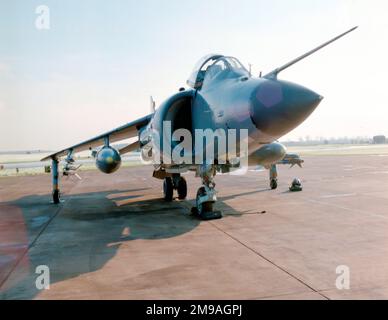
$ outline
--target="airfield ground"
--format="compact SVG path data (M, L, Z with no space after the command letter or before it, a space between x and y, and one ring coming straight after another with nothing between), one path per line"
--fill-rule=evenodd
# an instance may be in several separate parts
M82 171L82 179L62 180L62 190L65 202L58 206L50 204L50 175L44 175L0 178L0 299L231 299L364 299L388 298L388 155L382 155L306 156L304 169L279 167L279 188L275 191L269 191L267 172L250 172L244 176L216 176L219 199L217 206L224 214L224 219L204 222L189 214L199 182L191 173L187 175L189 190L188 200L165 203L161 198L161 181L151 178L151 167L124 168L114 175L105 175L96 171ZM39 264L50 267L50 290L36 290L36 268ZM336 289L336 268L341 265L350 268L350 290ZM304 192L288 193L288 185L295 176L302 178Z

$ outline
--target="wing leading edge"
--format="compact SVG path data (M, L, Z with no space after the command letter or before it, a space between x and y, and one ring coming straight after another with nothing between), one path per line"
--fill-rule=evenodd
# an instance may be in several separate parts
M110 131L88 140L57 152L50 155L42 159L41 161L46 161L52 159L57 159L61 157L65 156L70 152L75 153L95 148L104 144L107 137L109 139L109 143L112 143L126 139L136 137L140 129L148 124L152 118L153 114L151 114L126 124Z

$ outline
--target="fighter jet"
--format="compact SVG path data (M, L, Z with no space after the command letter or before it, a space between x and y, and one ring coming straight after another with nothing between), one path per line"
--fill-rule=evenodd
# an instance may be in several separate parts
M221 218L221 212L212 210L217 199L214 176L218 173L228 173L247 165L262 166L270 170L270 189L277 189L277 164L301 165L303 161L298 155L287 155L286 147L279 143L278 139L294 129L309 117L322 100L322 96L307 88L298 84L278 79L279 73L354 30L354 27L310 51L262 76L254 77L237 58L219 54L210 54L199 60L187 82L189 89L182 88L172 95L157 108L151 97L151 114L93 138L50 155L41 161L52 159L53 203L60 203L58 164L61 158L66 156L67 162L72 163L74 153L101 147L96 155L96 166L103 172L109 174L119 169L121 162L121 155L140 149L144 160L153 163L153 177L163 180L164 200L173 201L174 190L180 199L185 199L187 195L187 183L182 174L193 170L203 183L196 195L196 213L203 219ZM129 138L138 138L136 141L119 150L113 148L111 144ZM226 147L219 144L215 147L204 132L213 133L213 142L224 139ZM229 143L234 140L234 144Z

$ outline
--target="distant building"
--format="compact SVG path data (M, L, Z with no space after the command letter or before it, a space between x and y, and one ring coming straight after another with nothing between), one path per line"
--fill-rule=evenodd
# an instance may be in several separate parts
M385 144L387 141L386 137L383 135L377 135L379 136L374 136L373 139L373 143L376 144Z

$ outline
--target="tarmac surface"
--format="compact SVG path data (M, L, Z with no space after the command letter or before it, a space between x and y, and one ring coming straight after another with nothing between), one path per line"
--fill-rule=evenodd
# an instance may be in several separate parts
M56 205L50 203L51 184L49 175L0 178L0 299L349 299L388 299L388 156L307 156L303 169L279 166L279 188L272 192L268 187L268 172L251 171L241 176L220 175L216 177L219 200L216 206L224 215L222 220L201 221L189 214L200 182L192 173L187 175L189 190L188 200L165 203L162 199L162 181L151 178L152 169L148 167L124 168L111 176L95 171L81 172L82 180L65 178L61 180L64 203ZM47 265L50 271L50 290L37 290L35 283L37 279L36 266ZM339 290L336 286L338 266L347 266L350 289ZM298 193L288 192L288 186L295 176L301 178L304 190Z

